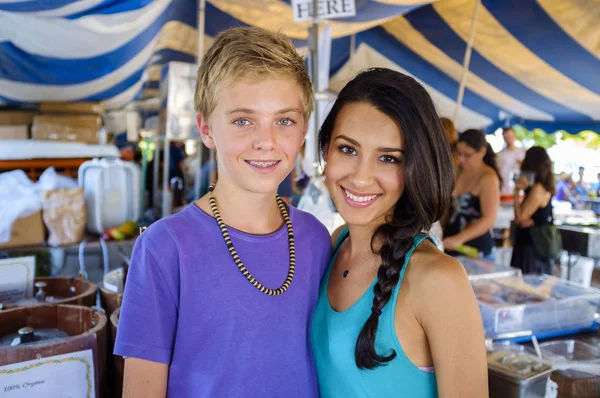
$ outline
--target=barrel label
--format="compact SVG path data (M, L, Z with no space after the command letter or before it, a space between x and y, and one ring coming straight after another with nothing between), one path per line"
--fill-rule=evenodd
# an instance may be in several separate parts
M12 258L0 260L0 303L15 303L20 300L33 297L33 284L35 276L35 256Z
M45 398L49 397L64 398L95 398L95 381L92 349L70 353L2 366L0 366L0 396L8 398Z

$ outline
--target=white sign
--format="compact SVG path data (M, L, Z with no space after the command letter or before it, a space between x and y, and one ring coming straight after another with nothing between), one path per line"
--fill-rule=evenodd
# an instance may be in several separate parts
M28 257L12 258L0 260L0 303L14 303L22 299L33 297L33 286L35 275L35 257L32 256Z
M60 355L13 364L0 367L0 397L7 398L95 398L95 378L92 349Z
M317 2L318 10L317 17L321 19L327 19L347 17L351 17L356 15L355 0L316 0ZM313 0L292 0L293 16L294 21L304 21L313 19Z

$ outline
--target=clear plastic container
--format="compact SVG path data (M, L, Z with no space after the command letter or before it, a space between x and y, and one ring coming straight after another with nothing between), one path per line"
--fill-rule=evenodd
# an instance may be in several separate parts
M465 256L456 256L457 260L461 262L471 280L490 277L513 276L521 276L521 270L487 260L469 258Z
M559 398L567 397L594 398L600 397L600 347L595 346L576 340L568 339L546 342L540 344L540 350L544 360L551 364L557 369L552 375L552 379L558 383Z
M495 277L473 280L471 282L481 310L486 336L494 339L516 337L520 335L536 334L591 327L595 319L595 315L600 304L600 290L582 287L564 280L545 275L524 275L526 276Z
M600 376L600 347L596 347L576 340L569 339L567 340L559 340L541 343L540 348L543 358L553 363L562 374L571 377L587 377L591 375Z

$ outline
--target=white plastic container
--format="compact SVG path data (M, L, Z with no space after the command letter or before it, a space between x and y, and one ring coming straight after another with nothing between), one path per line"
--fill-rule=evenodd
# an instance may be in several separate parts
M110 158L94 159L82 164L79 169L78 176L79 185L84 188L85 201L87 210L87 229L93 233L102 234L112 227L116 227L129 220L137 221L140 217L141 179L141 173L138 166L131 162L125 162Z
M569 280L585 287L591 287L592 276L595 264L594 259L577 255L572 255L570 260L569 259L567 254L562 254L561 259L560 278ZM570 276L568 262L571 261L571 265Z

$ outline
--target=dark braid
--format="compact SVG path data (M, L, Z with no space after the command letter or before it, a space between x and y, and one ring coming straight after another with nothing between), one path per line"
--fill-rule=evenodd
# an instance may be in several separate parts
M355 350L355 358L357 366L362 369L372 369L388 362L396 357L396 353L392 348L387 356L381 356L375 352L375 338L379 322L379 312L387 305L398 282L400 274L406 262L406 254L412 246L414 238L420 231L427 227L419 222L412 206L405 193L396 205L393 218L378 228L372 240L372 248L378 239L380 247L376 252L381 258L382 263L378 270L377 276L378 280L374 287L373 311L359 334Z
M355 360L359 369L371 369L384 365L395 358L397 354L392 348L382 356L376 352L375 341L381 312L390 300L406 261L406 255L412 246L415 238L421 231L429 230L434 222L440 219L449 206L454 182L454 169L448 143L438 115L431 99L422 86L411 77L385 68L373 68L361 73L345 86L342 90L322 126L319 135L319 145L322 155L327 150L338 113L346 103L368 103L386 115L395 122L404 136L405 145L404 168L404 191L393 209L393 214L376 231L371 242L372 251L379 255L382 262L378 270L378 281L375 285L372 311L358 337L355 349Z

